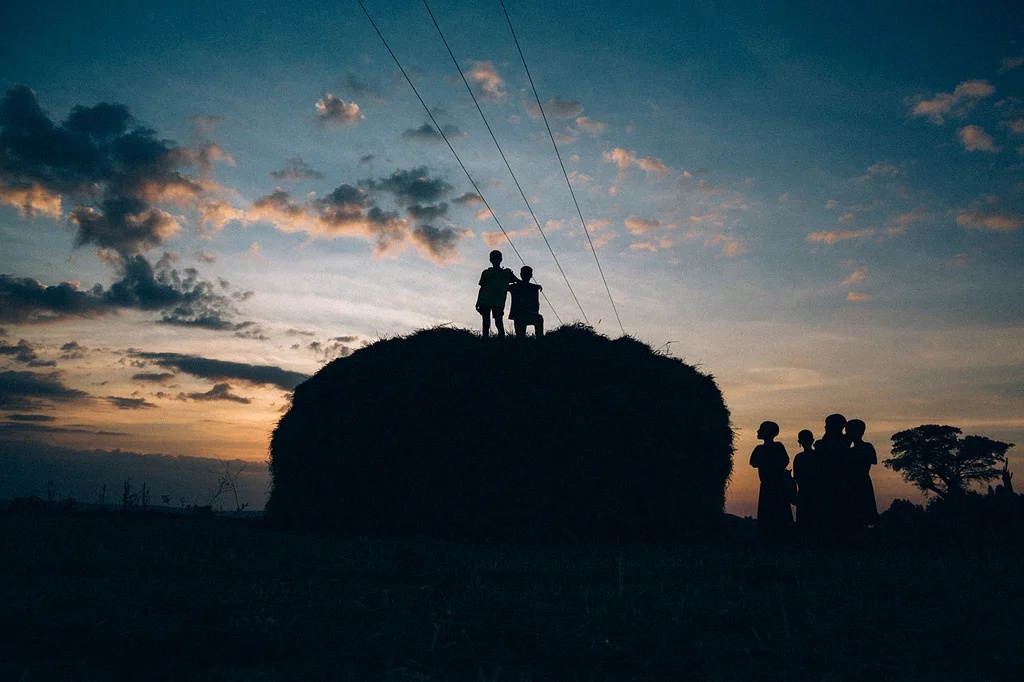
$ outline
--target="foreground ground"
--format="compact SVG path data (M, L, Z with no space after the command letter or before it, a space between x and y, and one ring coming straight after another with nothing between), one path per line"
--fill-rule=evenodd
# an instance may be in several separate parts
M253 523L214 517L110 514L0 515L0 679L270 680L275 679L430 680L982 680L1015 679L1024 666L1024 588L1019 551L1000 549L940 553L876 545L856 551L767 550L747 541L675 548L465 546L441 543L383 541L272 531Z

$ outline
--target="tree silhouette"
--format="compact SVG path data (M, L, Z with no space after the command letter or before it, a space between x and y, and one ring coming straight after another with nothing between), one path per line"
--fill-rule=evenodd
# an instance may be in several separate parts
M904 479L917 487L926 494L933 493L943 500L963 495L972 483L983 483L999 477L1003 471L995 466L1005 463L1005 452L1015 444L999 442L982 436L970 435L960 438L961 429L952 426L923 425L900 432L893 435L892 457L882 462L888 467L900 473Z

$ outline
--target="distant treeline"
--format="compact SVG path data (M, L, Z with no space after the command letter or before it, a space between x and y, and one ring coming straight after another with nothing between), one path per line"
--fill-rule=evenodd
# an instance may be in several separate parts
M80 503L90 504L103 503L112 507L121 505L125 482L130 481L132 492L138 494L145 483L149 505L178 507L210 505L228 510L244 505L250 510L263 509L268 494L269 476L266 463L261 462L141 453L118 450L79 450L26 441L8 441L0 444L0 500L36 496L44 500L60 501L71 498ZM221 480L227 471L232 477L235 490L222 490Z

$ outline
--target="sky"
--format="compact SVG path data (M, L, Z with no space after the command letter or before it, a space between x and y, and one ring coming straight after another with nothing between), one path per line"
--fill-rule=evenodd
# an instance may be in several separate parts
M507 1L506 7L548 121L548 131L500 2L429 2L465 83L423 3L365 0L366 8L430 111L425 110L357 2L247 2L0 2L0 438L89 451L100 449L262 462L291 389L324 364L376 340L446 323L477 330L476 283L492 248L502 249L507 267L531 265L546 295L546 327L583 320L611 338L626 333L715 375L732 415L738 447L726 510L751 515L756 505L756 472L747 465L759 422L775 420L792 456L800 428L819 434L832 411L863 419L882 459L895 431L938 422L1015 444L1024 440L1024 6L1002 3L867 2L842 4L795 3ZM881 508L895 497L918 499L910 486L880 465L872 471ZM1011 469L1020 471L1024 449L1010 449Z

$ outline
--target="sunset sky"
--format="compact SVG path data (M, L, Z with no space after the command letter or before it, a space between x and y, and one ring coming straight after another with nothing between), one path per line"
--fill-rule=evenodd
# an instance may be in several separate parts
M507 7L626 333L715 375L737 428L736 470L728 495L728 511L753 513L757 475L747 464L759 421L776 420L791 456L803 427L820 435L823 418L832 411L863 419L882 458L895 431L935 422L1020 445L1008 454L1018 471L1024 448L1024 7L1008 3L773 3L773 9L728 2L654 3L507 0ZM0 440L37 440L65 446L265 461L269 434L295 385L327 362L380 338L445 323L478 329L474 300L489 250L501 247L508 267L522 266L356 1L282 2L0 3ZM578 299L577 306L422 2L363 2L550 301L543 309L549 327L584 319L609 337L622 334L499 2L431 1L432 9ZM873 471L880 504L914 491L882 466Z

